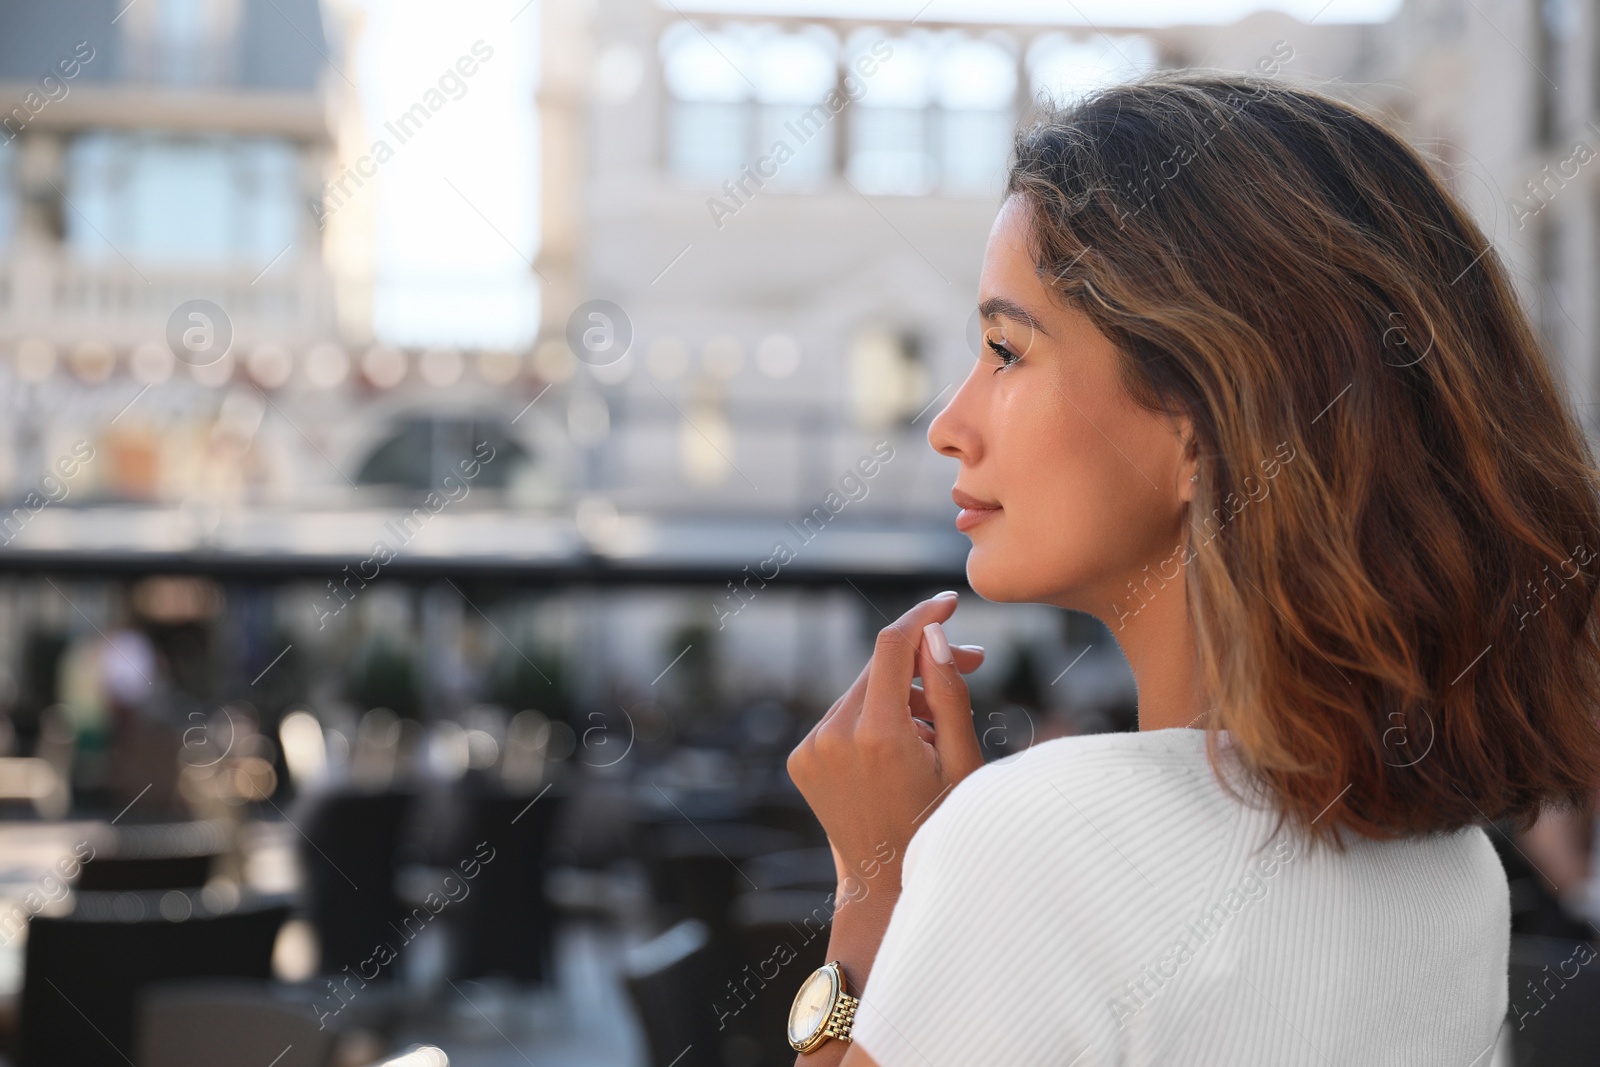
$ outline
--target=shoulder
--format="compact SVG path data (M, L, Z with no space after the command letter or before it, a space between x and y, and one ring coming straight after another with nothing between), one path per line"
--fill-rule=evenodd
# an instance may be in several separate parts
M1055 738L1036 745L1016 755L984 765L957 785L932 817L957 822L963 815L999 811L1015 814L1017 802L1056 795L1069 805L1108 799L1136 808L1175 792L1209 792L1217 784L1207 758L1204 734L1197 730L1162 730L1136 733L1111 733Z
M1113 1016L1106 1006L1107 989L1140 961L1164 950L1177 914L1218 877L1215 871L1235 854L1240 824L1211 773L1203 734L1194 730L1060 737L982 767L957 784L919 827L909 843L902 871L903 885L863 994L857 1034L879 1063L920 1064L919 1048L937 1047L949 1053L948 1062L1059 1063L1061 1050L1114 1044ZM969 984L945 980L953 972L973 976L1006 1010L973 1016Z
M1508 928L1510 919L1510 888L1502 861L1485 827L1471 824L1460 829L1385 841L1361 839L1350 847L1344 859L1346 866L1362 871L1374 911L1393 913L1396 921L1415 926L1435 925L1434 940L1480 943L1483 932Z
M995 876L1020 865L1038 872L1040 858L1062 849L1083 854L1077 843L1088 841L1097 854L1107 846L1149 854L1157 864L1166 838L1230 833L1238 802L1224 794L1207 759L1205 737L1199 730L1163 730L1138 733L1097 734L1050 739L1006 759L987 764L961 781L916 831L908 847L906 873L909 882L924 858L961 856L964 866L977 861Z

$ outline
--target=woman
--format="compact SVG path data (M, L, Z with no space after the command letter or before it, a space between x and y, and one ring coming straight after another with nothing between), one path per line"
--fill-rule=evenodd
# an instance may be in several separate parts
M920 603L880 634L868 667L790 756L787 766L832 840L841 879L828 952L858 1004L849 1040L818 1039L797 1063L926 1067L979 1064L1488 1065L1507 1011L1508 885L1481 822L1531 823L1542 807L1581 803L1600 764L1595 715L1600 506L1592 454L1484 235L1409 146L1344 103L1262 78L1168 72L1107 90L1022 130L980 276L985 352L928 432L933 448L961 461L955 487L973 591L989 600L1043 602L1099 616L1116 637L1138 681L1139 732L1054 739L984 766L962 677L982 652L952 648L942 629L958 606L954 593ZM829 1002L826 980L797 997L791 1041Z

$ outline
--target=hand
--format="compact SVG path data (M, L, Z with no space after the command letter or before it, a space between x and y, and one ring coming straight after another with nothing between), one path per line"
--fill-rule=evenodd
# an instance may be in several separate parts
M887 877L890 889L898 892L900 863L910 838L954 786L983 763L963 673L976 669L983 662L983 650L975 646L950 646L940 625L955 612L957 594L946 593L922 602L879 633L873 655L856 680L789 755L786 769L826 830L834 854L840 887L865 882L868 892Z

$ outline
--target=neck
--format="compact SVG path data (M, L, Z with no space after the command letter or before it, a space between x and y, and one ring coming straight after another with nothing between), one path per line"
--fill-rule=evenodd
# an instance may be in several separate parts
M1139 729L1143 731L1183 727L1203 728L1208 704L1202 696L1194 630L1191 622L1184 571L1158 588L1147 589L1132 608L1105 620L1128 661L1136 683Z

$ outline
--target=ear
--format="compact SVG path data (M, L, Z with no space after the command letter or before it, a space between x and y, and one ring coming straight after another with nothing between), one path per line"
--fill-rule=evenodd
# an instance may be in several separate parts
M1177 488L1180 501L1190 503L1198 493L1200 472L1197 442L1194 435L1193 422L1190 416L1184 414L1172 416L1172 424L1180 451L1176 467L1178 483Z

